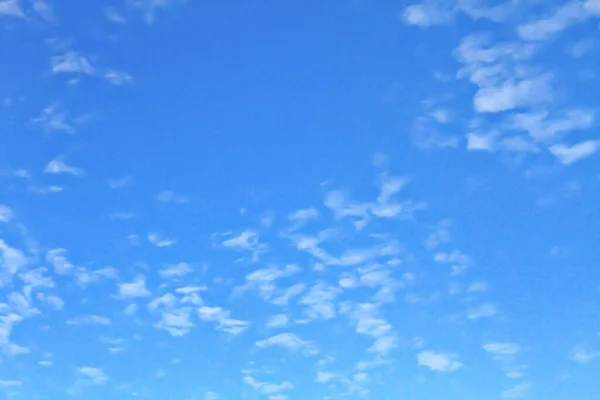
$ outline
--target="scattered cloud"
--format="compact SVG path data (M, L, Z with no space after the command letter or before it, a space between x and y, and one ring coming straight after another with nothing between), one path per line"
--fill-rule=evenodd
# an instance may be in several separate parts
M124 85L132 82L133 78L129 73L112 68L101 68L94 66L90 58L75 51L69 51L53 56L51 60L52 73L56 75L65 75L71 78L75 77L77 79L85 76L102 78L114 85Z
M147 237L149 242L155 246L158 247L169 247L175 244L177 242L173 239L170 239L160 235L161 234L155 233L150 233Z
M101 368L90 367L88 366L84 366L82 367L78 367L76 371L83 378L87 379L92 383L96 385L100 385L105 383L109 381L109 378L104 372Z
M569 165L592 155L600 150L600 140L586 140L571 146L560 144L554 145L549 148L550 152L556 157L559 162L565 165Z
M110 83L114 85L123 85L131 83L133 81L133 77L128 73L112 69L108 69L103 73L103 77Z
M145 278L139 274L132 282L128 283L123 283L118 285L118 293L119 297L124 299L128 298L132 298L147 297L151 294L145 285Z
M287 326L289 322L289 319L287 315L283 314L278 314L272 316L268 318L266 325L269 328L279 328Z
M531 391L532 385L528 382L522 382L509 389L506 390L501 393L502 398L511 399L517 399L524 398L528 397Z
M573 349L571 353L571 358L576 362L582 364L587 364L600 358L600 351L589 351L581 347L576 347L578 348Z
M193 272L192 266L188 263L180 262L182 263L168 265L159 271L160 276L164 279L180 278Z
M457 356L454 354L442 353L438 353L431 351L425 351L420 353L419 353L417 357L418 365L428 368L433 371L442 372L450 372L455 371L462 367L462 363L457 360Z
M159 202L168 203L175 203L182 204L189 203L189 198L181 194L176 193L172 191L163 191L159 193L158 194L156 198Z
M0 204L0 222L9 222L13 217L13 213L11 209L7 206L6 205Z
M0 3L0 16L10 16L24 18L25 16L19 4L18 0L2 0Z
M44 0L34 0L33 5L33 10L43 19L48 22L55 23L57 19L53 8L51 4Z
M156 19L156 15L165 11L173 7L178 4L182 3L182 0L133 0L129 2L132 7L140 11L144 21L148 24L153 24Z
M80 54L71 51L60 55L54 56L51 61L52 67L52 72L55 74L64 74L87 75L91 76L95 74L95 70L88 58Z
M0 379L0 387L3 388L11 388L18 387L22 386L22 382L18 380L10 380ZM1 7L0 9L0 15L1 13Z
M108 180L108 186L112 189L117 189L125 187L131 185L131 184L133 180L131 176L125 176L120 178Z
M302 350L306 355L314 355L318 353L317 347L311 342L303 340L300 337L293 333L282 333L272 336L267 339L256 342L256 346L260 348L266 348L274 346L286 348L288 350L293 352Z
M517 31L520 37L526 40L541 41L550 39L570 26L589 18L591 11L595 11L586 5L594 2L567 1L557 8L550 14L537 20L529 22L518 27Z
M108 21L109 21L116 24L125 24L128 22L125 18L121 13L116 7L109 6L104 8L104 15Z
M483 348L485 351L495 356L511 356L518 353L522 349L516 344L508 342L492 342L484 345Z
M487 318L495 316L498 312L496 305L489 303L484 303L470 309L469 308L468 315L468 319L473 320L477 320L483 318Z
M85 175L85 171L80 168L70 166L64 162L61 158L56 158L48 163L44 169L44 173L55 174L67 174L72 175L78 177Z
M59 103L55 102L46 107L42 112L41 115L33 119L32 122L44 128L48 132L64 132L70 134L75 133L75 130L71 122L69 121L67 112L63 110Z

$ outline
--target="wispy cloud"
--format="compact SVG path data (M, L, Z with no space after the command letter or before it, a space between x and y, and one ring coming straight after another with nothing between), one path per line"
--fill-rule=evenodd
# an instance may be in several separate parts
M121 85L133 82L133 79L129 73L112 68L100 68L95 66L89 57L74 51L69 51L56 55L52 57L51 62L52 72L56 75L66 75L70 77L81 77L83 76L103 78L113 85Z
M85 175L85 171L81 168L70 166L61 158L56 158L48 163L44 169L44 173L53 174L67 174L72 175L78 177Z
M565 165L569 165L592 155L600 150L600 140L586 140L570 146L565 144L560 144L554 145L549 148L550 152L556 157L559 162Z
M169 247L175 244L177 242L173 239L167 238L157 233L150 233L147 237L149 242L153 245L157 247Z
M313 355L318 353L317 347L311 342L303 340L300 337L293 333L281 333L255 343L258 348L266 348L274 346L286 348L291 351L298 351L302 350L306 355Z
M107 20L113 23L120 24L125 24L128 22L122 14L116 7L109 6L104 8L104 14Z
M6 16L10 16L24 18L25 16L19 4L18 0L2 0L0 3L0 16L4 15Z
M133 180L131 176L124 176L124 177L113 179L108 180L108 186L112 189L117 189L122 188L128 186L132 183Z
M68 119L67 112L63 110L59 104L55 102L46 107L42 112L41 115L33 119L32 122L43 127L46 131L63 132L71 134L75 133L75 130L72 124Z
M587 364L600 358L600 351L591 351L587 350L582 347L577 347L572 350L571 354L571 358L576 362L582 364Z

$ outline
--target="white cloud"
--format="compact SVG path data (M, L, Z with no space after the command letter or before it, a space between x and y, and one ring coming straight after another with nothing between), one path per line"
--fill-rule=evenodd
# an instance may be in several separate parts
M198 315L201 320L208 321L216 321L220 319L226 318L229 316L229 312L220 307L213 307L203 306L198 309Z
M480 88L474 96L474 106L476 111L483 113L497 113L548 102L553 96L552 90L550 84L552 77L550 73L520 80L508 80L498 85Z
M14 248L8 245L4 240L0 239L0 266L8 272L10 277L11 277L25 267L29 262L28 258L25 256L21 250Z
M395 337L391 336L382 336L384 337L377 338L371 347L369 347L368 351L382 355L386 355L393 349L397 346L397 342Z
M22 10L20 6L18 0L4 0L0 2L0 16L4 15L5 16L11 16L24 18L25 17Z
M48 22L56 22L56 16L54 12L53 8L51 4L44 0L35 0L33 4L33 10L41 17Z
M247 251L252 253L252 261L257 262L261 254L267 250L267 245L259 241L259 234L255 231L247 229L236 236L232 236L222 242L222 246L238 251Z
M133 77L129 73L113 69L109 69L103 73L103 77L110 83L114 85L122 85L130 83L133 81Z
M289 318L284 314L278 314L272 316L268 318L266 325L269 328L275 328L284 327L288 324Z
M45 187L37 186L31 186L27 189L29 190L33 193L40 194L59 193L63 191L64 187L56 185L50 185Z
M8 380L0 379L0 387L3 388L19 387L22 386L22 382L18 380ZM0 15L1 13L1 8L0 10Z
M124 298L147 297L151 295L149 291L145 285L145 278L140 275L135 278L132 282L119 284L119 297Z
M336 306L334 301L341 292L339 288L332 286L327 286L322 283L317 283L301 298L299 303L306 306L305 313L309 319L315 320L316 319L321 319L326 320L334 318L336 315Z
M572 44L567 51L573 58L579 59L584 57L592 52L596 46L594 40L590 39L584 39Z
M137 312L138 308L138 307L136 304L132 303L133 304L129 304L123 311L125 315L132 316Z
M457 264L469 264L471 261L469 256L463 253L458 250L454 250L451 252L439 252L434 255L434 261L438 263Z
M188 333L195 325L190 321L192 310L193 309L186 307L176 309L162 312L160 321L154 326L167 331L174 337L182 336Z
M318 352L317 347L311 342L303 340L295 334L291 333L282 333L270 337L264 340L256 342L256 346L260 348L265 348L273 346L283 347L291 351L296 351L303 350L304 353L308 355L313 355Z
M163 191L159 193L158 194L156 198L156 199L161 202L166 203L177 203L182 204L189 203L189 198L181 194L176 193L172 191Z
M488 285L486 282L482 281L476 281L474 282L473 282L468 286L467 291L469 293L479 293L486 292L488 289Z
M52 249L47 251L46 256L46 260L53 268L55 273L61 275L69 273L74 267L69 261L66 257L66 250L58 248L56 249Z
M249 375L243 377L243 382L250 386L264 395L268 396L268 400L285 400L288 398L281 393L281 392L292 389L294 387L292 383L287 381L278 384L274 383L265 382L261 382Z
M300 209L288 214L287 218L292 224L288 230L291 231L295 231L301 228L309 222L307 221L318 219L320 215L318 211L314 208L307 208L305 209Z
M425 351L418 354L417 358L419 367L420 366L426 367L433 371L444 372L450 372L455 371L462 367L462 363L457 360L457 356L454 354L440 353L436 353L432 351Z
M220 398L220 397L216 392L212 392L208 391L210 392L206 392L204 396L204 400L219 400Z
M64 302L60 297L52 295L47 295L43 293L37 293L36 297L39 301L44 302L48 304L53 308L56 310L62 310L64 306Z
M415 119L411 134L413 140L413 144L420 149L434 149L455 148L459 145L460 141L459 137L455 135L447 133L448 129L445 127L440 127L435 124L439 124L435 118L420 116Z
M44 173L57 174L68 174L79 177L84 175L86 173L83 169L67 165L62 159L56 158L48 163L44 169Z
M130 185L132 181L132 177L130 176L126 176L120 178L108 180L108 186L112 189L116 189L124 187Z
M230 318L223 318L218 320L218 323L216 329L220 331L228 333L233 335L237 335L243 332L248 328L250 324L248 321L244 321Z
M164 279L180 278L193 272L193 269L189 263L181 262L177 264L168 265L164 268L159 271L159 275Z
M468 314L468 319L475 320L483 318L488 318L493 316L497 314L497 308L494 304L490 303L484 303L476 307L469 309Z
M402 19L406 24L418 26L425 28L446 23L451 21L455 18L457 14L462 13L474 20L484 19L488 19L492 21L499 22L507 18L515 10L517 3L511 1L507 1L493 6L488 6L484 3L474 0L456 0L452 1L434 0L425 0L421 3L411 5L406 7L402 15Z
M76 277L77 281L81 286L85 286L89 284L96 283L106 279L118 279L118 274L115 268L110 267L106 267L94 270L91 271L84 267L78 267L76 273Z
M522 349L517 344L506 342L492 342L484 345L483 348L485 351L495 356L511 356L517 353Z
M290 300L298 296L303 293L307 286L303 283L298 283L287 288L283 290L279 296L271 300L271 303L275 305L279 305L283 306L288 304Z
M586 349L580 347L574 348L571 353L571 358L576 362L583 364L587 364L600 358L600 351L587 351Z
M541 19L527 23L518 27L517 31L520 37L526 40L546 40L551 38L575 23L580 22L588 18L591 10L587 8L585 3L580 1L568 1L556 9L553 14Z
M90 367L88 366L85 366L77 368L77 373L83 378L89 381L94 384L99 385L103 384L109 381L108 377L101 368Z
M259 269L254 271L246 276L246 281L254 283L269 282L277 280L277 279L290 276L299 272L301 269L295 265L289 264L283 268L271 267Z
M52 103L44 109L40 115L32 120L32 122L43 127L47 131L65 132L71 134L75 133L75 130L72 125L68 120L67 116L67 112L63 110L58 103Z
M574 131L589 129L593 125L595 118L595 113L589 109L579 108L573 108L560 113L556 118L549 119L549 113L545 111L541 112L519 113L511 117L512 121L508 124L511 128L525 131L537 142L551 143L562 138L565 134Z
M402 19L406 24L426 27L437 25L447 22L452 19L453 15L452 10L440 8L434 1L429 1L421 4L409 5L404 11L402 15Z
M565 165L569 165L592 155L600 150L600 140L587 140L578 143L572 146L561 144L554 145L549 148L550 152L557 158L559 162Z
M177 242L173 239L167 238L160 235L156 233L150 233L147 237L149 242L155 246L158 247L169 247L175 244Z
M29 348L12 343L8 343L6 344L2 344L2 352L7 355L10 356L16 356L24 354L28 354L32 351Z
M64 74L82 76L98 77L103 78L113 85L122 85L133 82L132 76L128 73L111 68L100 69L93 66L91 61L85 56L73 51L71 51L52 57L52 72L55 74Z
M531 390L531 384L527 382L523 382L511 388L502 392L501 394L502 398L511 399L517 399L524 398L528 397Z
M338 375L333 372L329 371L318 371L317 374L315 381L319 383L326 383L337 377L337 376Z
M94 75L95 69L87 57L71 51L61 55L55 56L52 59L52 72L55 74L69 74Z
M495 146L496 135L492 133L493 134L481 134L472 132L472 133L467 134L467 150L474 151L484 151L491 152L495 151L496 145Z
M119 24L123 24L127 23L127 21L122 15L115 7L110 6L104 8L104 14L107 20L113 23Z
M177 304L178 300L172 293L167 293L162 296L155 298L148 304L148 309L153 312L161 306L167 309L172 309L175 304Z
M173 7L175 4L183 2L180 0L131 0L129 4L140 11L144 20L147 24L151 24L155 21L156 13L160 10L164 10Z
M258 233L250 230L246 230L238 235L225 240L222 243L223 246L234 249L243 250L250 250L258 245L259 237Z

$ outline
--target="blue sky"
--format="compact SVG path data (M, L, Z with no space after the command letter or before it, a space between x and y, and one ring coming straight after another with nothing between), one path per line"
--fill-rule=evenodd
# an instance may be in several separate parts
M147 399L152 400L285 399L590 399L600 393L600 210L600 137L597 133L600 1L528 1L427 0L422 3L358 0L323 2L156 0L98 1L0 0L0 399Z

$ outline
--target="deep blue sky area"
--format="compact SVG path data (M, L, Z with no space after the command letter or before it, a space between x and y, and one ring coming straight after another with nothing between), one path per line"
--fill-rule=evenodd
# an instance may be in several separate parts
M163 0L76 1L70 0L0 0L0 399L75 399L218 400L451 399L473 400L594 398L600 391L600 163L600 137L597 132L600 1L594 0L545 1L425 0L421 3L365 0L282 2Z

